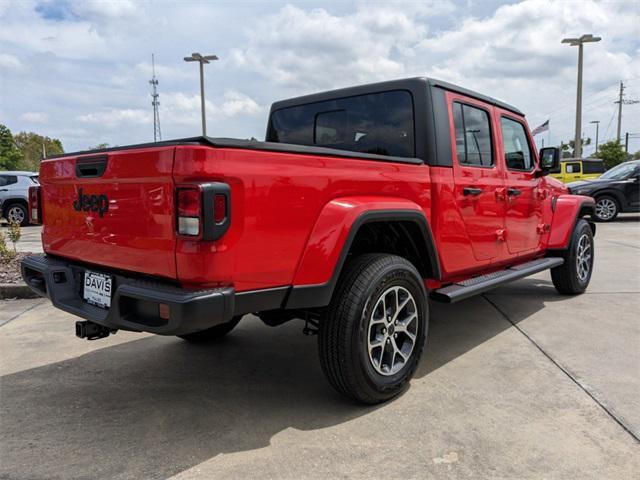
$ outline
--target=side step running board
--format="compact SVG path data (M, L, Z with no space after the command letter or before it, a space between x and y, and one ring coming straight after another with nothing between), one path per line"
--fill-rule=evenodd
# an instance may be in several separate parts
M431 292L430 298L436 301L446 303L454 303L484 292L506 283L552 268L562 265L564 262L564 258L552 257L535 260L500 271L476 277L435 290Z

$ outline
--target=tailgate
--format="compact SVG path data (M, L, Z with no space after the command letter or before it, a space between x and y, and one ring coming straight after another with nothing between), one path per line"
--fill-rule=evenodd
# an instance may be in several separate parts
M174 219L174 190L172 172L175 146L162 146L65 157L42 161L40 175L44 224L42 237L45 252L98 265L171 278L176 278Z

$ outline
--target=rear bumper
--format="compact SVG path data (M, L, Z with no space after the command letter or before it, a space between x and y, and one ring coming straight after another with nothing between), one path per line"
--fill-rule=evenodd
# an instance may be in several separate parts
M49 298L55 307L109 328L136 331L143 331L163 335L181 335L203 330L228 321L234 316L235 291L232 287L195 291L187 290L162 282L143 280L91 267L88 270L111 275L113 288L111 307L107 309L88 304L83 299L83 279L86 268L81 265L44 255L35 255L24 258L21 264L22 276L29 287L41 296ZM159 307L161 303L169 306L169 319L160 318Z

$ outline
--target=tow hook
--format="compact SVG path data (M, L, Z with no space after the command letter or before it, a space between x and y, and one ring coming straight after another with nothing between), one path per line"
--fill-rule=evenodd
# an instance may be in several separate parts
M77 338L85 338L88 340L95 340L108 337L112 333L114 334L118 331L115 329L110 329L101 325L88 321L77 321L75 325L76 333Z

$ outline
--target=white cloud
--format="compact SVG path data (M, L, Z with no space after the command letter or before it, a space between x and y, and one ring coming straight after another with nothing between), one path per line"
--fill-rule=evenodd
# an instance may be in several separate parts
M197 65L184 63L182 57L194 51L218 54L221 60L205 67L208 131L214 135L262 137L269 104L274 100L327 89L415 75L427 75L458 83L517 105L537 124L551 117L552 140L567 140L572 136L575 95L576 49L559 43L561 38L590 32L603 36L602 42L585 46L584 125L590 120L601 120L601 139L606 136L606 125L612 117L618 80L627 79L629 98L640 98L640 51L638 7L624 2L602 3L590 0L563 2L531 0L495 7L496 2L478 2L469 0L416 2L364 1L357 3L327 0L314 9L309 2L287 5L285 0L228 3L103 1L68 2L23 0L5 8L0 0L0 106L3 120L14 130L33 129L33 112L56 119L40 126L48 136L60 136L68 149L99 143L123 144L147 141L153 136L150 90L150 54L155 51L163 138L191 136L200 132L200 103ZM629 106L625 111L622 131L634 131L640 106Z
M31 123L47 123L49 119L49 115L45 113L41 112L26 112L20 116L20 119L26 122Z
M115 127L121 127L130 125L147 124L152 120L151 112L137 109L108 109L100 112L87 114L78 116L78 120L83 123L96 124L110 128Z
M0 68L7 71L21 72L25 70L25 66L16 56L8 54L0 54Z

